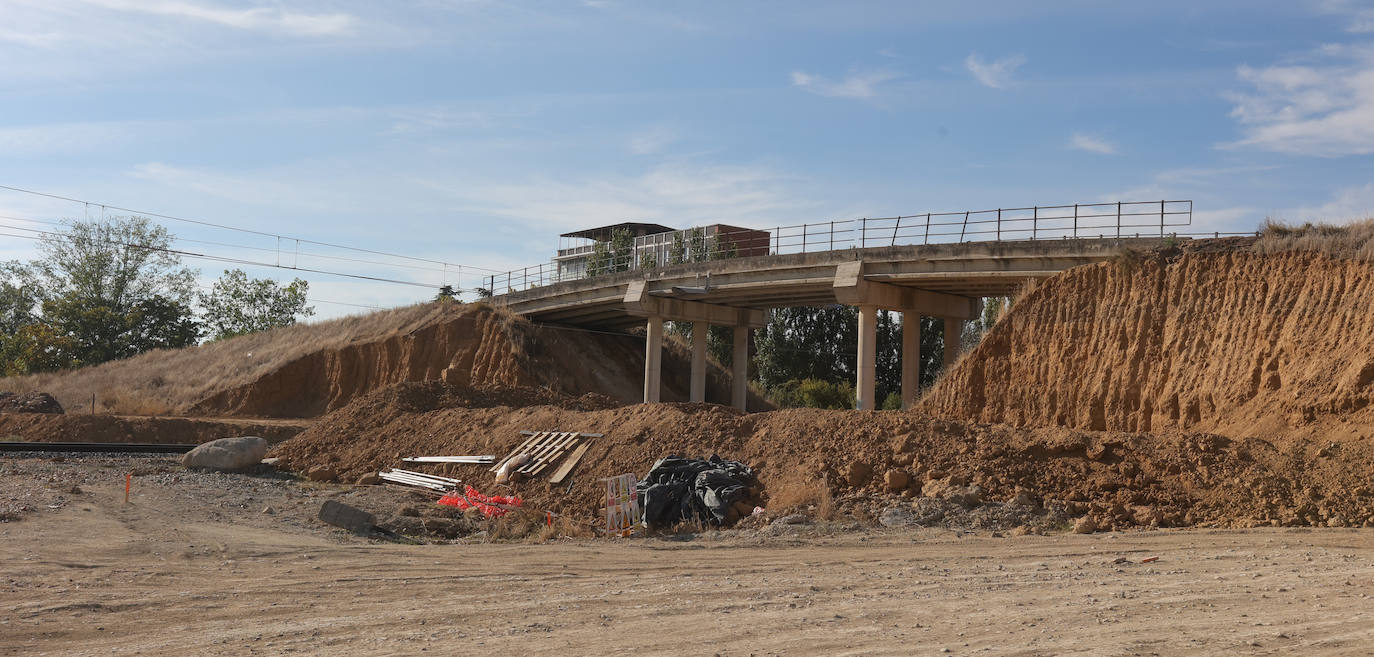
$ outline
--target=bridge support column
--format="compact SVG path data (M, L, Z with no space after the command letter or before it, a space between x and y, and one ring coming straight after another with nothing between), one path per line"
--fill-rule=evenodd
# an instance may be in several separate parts
M951 368L959 356L961 349L961 337L964 320L956 318L945 317L944 322L944 359L942 365L946 372Z
M921 314L913 311L902 311L902 351L901 362L902 372L901 383L902 405L903 409L910 409L918 399L919 391L921 355L920 351L921 325Z
M861 410L876 410L876 315L877 307L872 305L862 305L859 307L858 334L856 396L857 408Z
M710 325L704 322L693 322L692 337L690 392L689 401L694 402L704 402L706 385L706 362L708 335Z
M733 326L732 377L732 406L742 411L747 411L748 371L748 341L749 327L742 325Z
M649 316L647 320L644 385L644 403L650 403L659 402L661 390L661 371L663 328L663 318L659 316Z

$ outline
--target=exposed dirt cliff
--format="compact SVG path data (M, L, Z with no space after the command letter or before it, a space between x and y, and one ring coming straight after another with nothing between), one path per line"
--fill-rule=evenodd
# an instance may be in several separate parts
M1114 261L1074 269L1046 281L1018 301L1008 314L923 399L920 410L968 421L1008 423L1023 426L1053 425L1083 429L1151 432L1174 428L1215 432L1235 437L1300 433L1316 425L1349 438L1369 437L1369 406L1374 393L1374 265L1312 253L1257 254L1246 248L1229 250L1132 254Z

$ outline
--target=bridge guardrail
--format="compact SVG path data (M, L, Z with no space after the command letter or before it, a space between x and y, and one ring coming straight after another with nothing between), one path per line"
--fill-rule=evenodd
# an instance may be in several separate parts
M758 251L752 246L760 231L768 232L768 255L831 251L840 249L975 242L990 242L1059 239L1110 239L1127 237L1185 235L1174 228L1192 226L1192 200L1164 200L1042 206L955 212L935 212L889 217L851 219L725 232L706 236L697 228L652 236L661 249L664 239L671 239L675 247L681 245L678 261L658 262L645 248L622 244L617 250L606 249L588 260L588 267L582 270L555 261L486 276L484 291L494 295L520 291L549 284L638 269L650 269L674 264L733 258L749 240L748 253Z

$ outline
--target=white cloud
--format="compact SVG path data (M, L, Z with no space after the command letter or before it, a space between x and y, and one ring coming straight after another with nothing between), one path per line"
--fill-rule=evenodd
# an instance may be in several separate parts
M1234 105L1231 114L1243 127L1244 138L1223 147L1250 147L1290 154L1332 157L1374 153L1374 50L1362 47L1329 46L1313 54L1314 61L1305 65L1283 65L1257 69L1246 66L1238 69L1237 76L1253 88L1251 92L1228 94Z
M791 73L792 84L800 89L823 96L862 99L873 99L878 93L877 87L883 83L901 77L898 73L880 70L868 72L852 72L842 80L834 81L821 76L795 71Z
M1277 213L1275 218L1292 221L1303 222L1309 221L1318 222L1339 223L1365 219L1374 217L1374 183L1368 183L1363 185L1348 187L1337 191L1333 198L1322 205L1290 209L1281 213Z
M972 53L965 59L965 67L981 84L993 88L1003 88L1011 82L1011 76L1018 68L1026 63L1026 59L1023 55L1017 54L1001 58L991 62L986 62L976 53Z
M312 14L294 12L279 8L259 7L247 9L234 9L182 0L156 0L146 1L124 0L84 0L89 4L112 10L202 21L236 29L277 32L297 36L328 36L352 34L358 21L354 16L342 13Z
M1350 0L1324 0L1319 3L1319 9L1325 13L1340 15L1348 20L1346 31L1352 33L1374 33L1374 7L1363 6L1361 2Z
M1070 139L1069 144L1070 148L1101 154L1115 154L1117 149L1115 145L1099 137L1083 133L1074 133Z
M669 126L660 125L649 128L635 134L629 139L628 148L631 153L638 155L648 155L658 153L680 138L678 131Z

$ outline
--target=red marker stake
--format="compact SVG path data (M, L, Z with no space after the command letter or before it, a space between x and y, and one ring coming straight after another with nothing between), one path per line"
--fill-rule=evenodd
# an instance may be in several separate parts
M126 474L126 479L124 493L124 503L127 504L129 503L129 498L131 486L132 473Z

